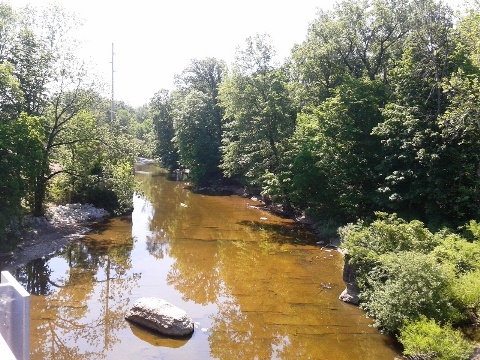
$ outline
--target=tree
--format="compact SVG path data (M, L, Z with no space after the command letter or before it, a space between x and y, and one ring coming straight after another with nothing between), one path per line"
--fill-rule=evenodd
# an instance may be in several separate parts
M388 211L397 211L406 216L414 216L428 222L430 226L438 228L447 224L453 227L459 226L467 220L478 216L478 178L475 174L478 162L478 145L473 134L463 131L469 127L453 125L469 111L468 87L474 92L475 71L468 59L463 43L469 43L459 37L454 30L451 9L440 3L428 1L419 4L413 15L418 23L408 36L401 59L393 70L390 78L393 88L391 102L383 110L384 120L372 133L381 139L386 156L377 168L384 179L378 190ZM462 142L462 133L474 141Z
M480 183L480 114L478 109L480 104L480 45L477 38L480 34L480 14L472 9L467 16L460 22L456 40L456 50L455 54L456 62L459 66L443 84L448 103L445 111L439 119L439 125L445 142L451 150L451 158L455 158L456 169L457 189L455 200L456 217L475 219L479 217L480 194L478 191Z
M135 116L130 125L128 133L133 136L134 140L138 145L140 152L136 155L143 157L151 158L154 156L157 146L155 130L148 103L142 106L134 109Z
M51 172L50 165L53 156L62 147L85 141L93 141L91 137L82 132L80 127L76 126L76 132L69 131L69 127L75 117L84 110L92 106L95 97L90 90L93 86L88 80L88 75L84 64L76 59L73 55L73 45L69 32L75 24L75 18L58 7L54 7L41 10L42 16L38 18L36 9L26 7L20 14L18 38L13 44L7 58L14 68L14 73L18 80L23 99L16 104L18 113L24 112L28 115L37 116L41 119L44 130L43 157L37 176L29 181L29 189L32 195L27 197L29 205L35 215L43 215L43 209L48 183L59 172Z
M221 156L222 123L223 111L219 106L218 87L221 83L225 65L221 62L211 57L204 60L192 60L191 65L184 70L176 80L178 90L175 95L174 126L175 135L174 142L179 154L181 164L189 169L192 181L198 186L208 185L222 178L219 167Z
M278 196L284 205L284 210L290 212L291 207L287 186L289 179L287 164L285 158L289 138L293 133L295 122L295 113L287 87L287 77L284 69L276 69L273 64L274 48L269 44L267 36L258 36L247 39L245 48L238 51L233 69L221 85L220 90L221 105L225 110L224 123L225 129L223 139L223 155L222 166L225 175L229 177L236 176L242 177L252 184L262 186L264 194Z
M407 35L411 30L413 22L411 17L412 3L406 0L399 1L385 0L373 0L349 1L338 2L332 11L320 11L315 21L311 24L305 41L293 50L291 67L298 101L302 107L317 106L323 101L334 94L334 89L350 77L358 79L365 76L371 80L379 80L388 84L388 75L395 62L402 50L403 44Z
M391 79L394 90L393 96L398 104L414 107L424 116L426 121L434 123L436 119L445 109L445 96L443 92L442 82L450 75L456 65L452 56L455 49L453 26L453 14L451 8L442 3L431 0L427 0L417 3L411 16L415 25L410 32L405 42L403 52L397 66L391 72Z
M15 37L14 33L14 29L16 25L16 15L14 11L11 6L5 3L0 3L0 62L4 63L7 59L7 56L10 52L13 40Z
M167 169L171 171L178 167L178 162L179 158L177 150L175 148L173 141L175 134L173 122L173 95L169 94L168 90L159 90L150 101L149 110L151 114L156 135L157 148L156 153L160 158L162 165Z
M0 88L1 104L0 125L5 126L1 141L1 151L9 156L1 159L3 167L19 173L17 191L11 192L15 203L20 204L19 199L36 215L43 215L46 198L64 201L77 197L85 198L86 185L98 185L114 194L115 204L111 211L123 211L131 207L133 187L133 176L131 170L133 158L139 151L140 141L135 142L129 134L135 113L126 111L127 129L120 130L120 124L104 122L104 114L97 110L104 102L95 92L95 83L91 78L85 63L73 56L77 43L70 33L78 24L75 17L56 6L39 9L27 7L17 13L3 5L0 9L0 54L2 62L0 66ZM30 152L22 150L26 145L31 146ZM57 183L54 178L63 174ZM113 150L118 144L123 149Z
M174 121L175 135L174 142L180 156L181 164L190 170L189 176L197 186L205 186L220 178L220 171L218 167L220 160L219 139L220 135L215 130L214 124L215 120L212 109L209 105L208 98L205 94L196 90L190 90L187 94L183 95L180 103L177 104Z
M14 122L19 115L18 109L18 105L22 103L22 93L19 82L15 76L13 67L10 63L6 62L0 65L0 100L1 98L0 106L0 124L6 124Z
M372 81L367 78L352 79L336 89L335 94L309 113L300 113L294 135L291 141L292 171L292 198L300 205L311 209L323 218L347 221L352 220L359 215L367 215L376 209L378 205L376 192L378 183L375 167L382 155L380 142L370 134L372 130L383 119L379 110L386 101L386 93L384 85L379 81Z
M9 61L13 66L23 94L23 101L19 104L18 113L24 111L29 115L37 116L42 115L45 110L47 99L47 88L49 80L52 76L52 68L54 60L53 56L46 47L42 40L30 29L22 29L18 36L17 40L14 44L9 57Z
M0 179L0 239L3 240L11 224L11 220L19 217L23 214L22 200L29 196L28 182L38 177L43 161L43 149L44 135L41 121L37 118L28 116L24 113L14 121L5 124L0 122L0 171L3 175Z

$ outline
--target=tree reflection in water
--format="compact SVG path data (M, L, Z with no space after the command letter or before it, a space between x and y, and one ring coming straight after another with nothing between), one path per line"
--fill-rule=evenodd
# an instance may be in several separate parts
M52 287L50 279L51 270L48 266L48 258L40 258L29 262L29 263L22 268L16 271L16 278L31 295L46 295L50 294Z
M32 359L130 359L134 358L243 359L390 359L399 354L388 344L388 339L373 328L360 309L340 302L338 296L344 285L341 278L342 259L338 253L312 245L312 240L290 220L279 218L246 205L250 200L237 197L205 196L188 191L182 183L168 181L149 167L135 176L143 183L144 194L134 198L135 206L131 223L128 218L116 219L82 241L72 244L61 254L32 262L18 272L18 278L34 295L31 300L32 318ZM199 325L192 337L182 341L161 338L130 325L123 318L129 304L140 296L159 296L186 310Z
M133 239L131 235L131 225L128 221L121 227L128 231L113 233L100 229L98 234L94 234L82 241L71 243L64 252L33 261L17 271L17 279L35 296L31 296L31 337L32 359L101 359L106 357L106 353L119 341L118 330L127 326L124 316L129 304L131 294L141 276L131 271L130 253L133 247ZM56 259L53 266L65 268L65 272L53 280L50 268L52 259ZM117 219L116 221L124 221L127 219Z

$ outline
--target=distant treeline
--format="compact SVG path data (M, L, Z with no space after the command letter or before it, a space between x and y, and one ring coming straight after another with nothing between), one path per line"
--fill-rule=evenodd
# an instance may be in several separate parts
M283 205L285 211L303 210L331 225L343 224L358 218L373 217L374 211L394 212L408 219L420 219L434 230L446 226L454 228L480 216L480 14L478 4L459 16L446 3L429 0L386 0L352 1L339 2L332 11L320 11L310 26L305 41L293 48L290 57L281 65L274 63L275 53L266 35L252 36L238 52L230 70L224 62L213 58L194 60L177 78L175 91L160 90L151 100L150 109L158 142L157 153L165 166L171 169L182 167L190 169L191 180L198 186L215 186L227 178L257 188L266 196Z

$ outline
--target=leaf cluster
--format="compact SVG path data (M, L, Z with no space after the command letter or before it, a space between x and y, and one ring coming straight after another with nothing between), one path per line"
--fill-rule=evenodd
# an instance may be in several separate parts
M357 270L358 283L361 290L361 306L375 321L375 325L389 333L398 334L407 355L437 356L441 358L457 358L448 356L448 347L452 339L460 338L463 345L468 343L457 331L453 331L448 324L477 323L480 309L480 243L471 242L459 235L446 230L431 233L418 219L408 222L400 218L395 214L377 213L377 219L368 224L362 221L342 227L339 231L342 241L342 246L348 251L349 261ZM458 347L451 349L454 354L458 354Z

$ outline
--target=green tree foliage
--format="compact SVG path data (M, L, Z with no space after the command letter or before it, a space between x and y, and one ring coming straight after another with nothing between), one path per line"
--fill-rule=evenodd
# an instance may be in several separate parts
M133 136L133 141L136 142L139 149L138 156L151 158L154 156L157 146L154 124L153 120L150 113L148 105L144 105L134 110L136 116L134 118L130 125L128 133Z
M221 83L225 67L224 63L213 58L208 58L204 60L192 60L191 64L176 78L177 90L175 97L175 110L173 114L173 125L175 133L173 140L179 155L181 164L189 169L192 181L198 186L209 185L221 179L221 172L219 168L221 157L222 122L223 112L219 106L218 87Z
M193 169L194 178L203 179L220 175L208 167L217 162L219 155L213 152L217 145L209 147L203 160L198 149L206 145L206 133L215 129L214 141L222 139L221 167L224 176L261 188L263 193L284 204L286 210L305 210L326 222L341 224L380 211L395 212L406 218L421 220L434 230L446 225L455 228L469 220L478 218L480 166L478 113L479 90L478 10L473 10L457 23L448 4L437 1L346 0L337 3L331 11L320 11L310 26L305 41L293 48L291 56L282 67L274 63L275 53L266 35L248 38L245 46L239 49L231 70L224 79L214 78L211 64L195 60L177 79L177 89L174 93L162 92L153 99L150 107L158 141L158 152L166 166L173 170L179 162ZM199 116L185 105L190 105L216 124L223 115L223 124L204 132ZM199 105L209 99L213 101L208 109Z
M289 96L286 73L283 69L277 69L273 64L274 49L270 45L266 36L258 36L247 39L245 48L238 51L233 69L220 87L220 94L221 104L225 111L225 129L223 137L223 160L222 167L226 176L236 176L246 179L249 183L262 186L264 192L270 195L278 196L288 210L290 206L290 201L287 186L289 179L288 165L285 160L288 147L288 141L294 130L296 116Z
M455 227L469 219L478 217L478 182L479 176L478 125L475 119L478 99L476 58L478 61L478 27L474 10L455 29L452 9L443 3L428 0L420 2L407 1L395 2L395 7L387 1L342 1L330 12L321 12L310 27L306 41L294 49L289 65L295 101L301 110L293 143L294 185L293 190L299 205L315 209L322 215L346 219L367 214L380 209L397 212L411 218L419 218L435 228L444 225ZM359 119L354 122L358 132L365 131L362 139L349 139L349 147L343 137L348 116ZM381 92L377 86L359 92L358 83L368 80L384 84ZM364 106L365 112L345 114L345 105L350 106L352 100ZM335 116L342 130L327 132L328 125ZM354 152L356 141L361 148L364 143L363 160ZM355 172L365 177L364 184L355 184ZM357 158L357 163L347 160ZM354 99L346 94L355 94Z
M92 93L94 107L80 112L71 119L68 127L62 133L58 140L63 140L63 145L54 148L51 159L59 168L56 172L52 172L53 185L48 188L49 198L57 202L74 202L91 203L118 215L130 210L132 206L133 193L135 189L133 170L133 163L135 156L139 156L145 149L145 144L142 139L134 138L133 133L138 123L134 109L123 103L118 103L119 116L111 120L110 103Z
M306 113L299 116L295 132L291 142L293 150L292 171L292 197L296 203L315 208L315 210L320 216L346 220L370 213L377 205L375 201L378 184L375 166L380 160L382 153L377 150L382 147L378 140L369 134L382 118L379 110L385 103L385 88L380 82L363 79L351 79L335 90L336 95L327 99L310 114Z
M294 87L298 90L297 99L304 107L317 106L329 97L335 95L333 91L344 82L345 76L357 78L367 77L370 81L377 80L387 82L389 72L402 50L403 42L411 28L412 23L411 14L413 7L411 1L371 0L354 1L349 0L337 3L332 11L320 11L316 19L310 26L305 42L294 49L291 62L292 75L295 80Z
M190 170L189 176L194 183L198 186L204 186L212 183L220 178L220 140L221 132L219 128L212 108L210 105L208 95L197 90L191 89L183 96L177 106L174 118L174 122L175 136L174 141L180 157L181 164Z
M18 119L6 124L0 124L0 170L3 175L0 180L0 238L3 238L8 227L11 219L22 214L22 200L28 200L31 193L31 188L41 169L44 163L43 154L43 149L44 137L42 123L38 118L30 117L23 113Z
M174 107L173 102L173 94L169 94L168 90L159 90L150 101L149 108L153 121L153 125L155 130L156 140L156 153L160 158L162 165L167 169L171 171L179 166L179 158L177 149L175 148L173 140L175 135L173 115L173 111Z
M18 81L15 75L13 66L10 63L6 62L0 65L0 99L2 100L0 103L0 123L6 124L15 120L19 116L18 108L22 103L23 99L22 98L23 95Z
M74 44L68 34L75 23L74 18L56 6L43 9L24 8L19 14L18 26L15 27L14 39L5 58L13 67L13 72L18 81L23 100L16 103L17 113L25 112L27 115L40 117L44 130L43 155L43 163L38 167L39 172L32 184L30 200L28 204L36 215L42 215L43 207L48 183L53 175L50 170L50 163L54 154L59 148L86 139L81 132L68 131L69 125L73 118L84 109L91 105L92 99L89 89L91 84L86 81L87 77L82 64L76 61L72 54Z
M14 38L13 31L16 25L16 15L14 11L10 5L2 2L0 5L0 62L4 63L11 49L11 46Z
M412 26L405 41L401 55L397 58L398 64L391 71L391 79L394 90L393 94L397 104L406 105L419 110L426 118L425 120L435 123L436 117L445 109L445 97L443 93L442 82L456 68L451 56L455 49L453 22L453 11L445 4L431 0L427 0L418 3L412 8L411 21Z
M391 70L392 98L383 111L385 120L373 129L373 134L381 139L386 155L377 168L384 180L379 188L381 203L389 211L396 211L404 216L417 217L427 222L430 226L439 228L443 225L457 227L467 220L478 216L478 177L475 173L478 165L478 149L475 142L462 143L457 131L452 131L452 124L457 120L466 125L455 103L462 96L458 82L458 72L463 73L462 67L472 72L471 62L466 59L460 35L456 31L453 25L452 10L443 4L430 1L425 1L418 5L412 15L416 24L406 38L403 52L396 67ZM461 133L467 128L463 124Z
M70 32L78 25L75 18L55 5L40 10L29 7L16 11L7 5L0 4L0 166L5 176L0 182L2 202L0 212L2 236L13 218L22 214L26 205L36 216L43 213L46 199L55 199L61 202L84 196L80 195L91 190L90 184L99 184L112 193L117 203L110 211L124 211L132 201L133 179L131 169L133 158L147 138L147 131L152 132L153 125L146 120L144 129L133 128L121 129L119 124L106 122L98 107L104 102L95 92L95 86L85 65L74 56L76 43ZM129 132L144 136L136 144ZM97 176L97 181L92 183L92 176ZM129 125L136 125L136 121L130 121Z
M437 197L447 195L449 190L445 189L445 193L437 194L438 186L444 187L447 183L441 183L446 178L439 178L440 174L435 173L446 159L440 157L441 148L441 140L439 132L431 127L432 124L422 120L422 115L418 114L414 108L395 104L388 104L382 112L386 120L373 129L373 134L381 139L385 155L378 167L384 178L380 183L378 190L380 197L380 202L387 210L399 212L403 216L417 217L423 220L428 220L427 213L431 215L440 215L433 213L437 205Z

